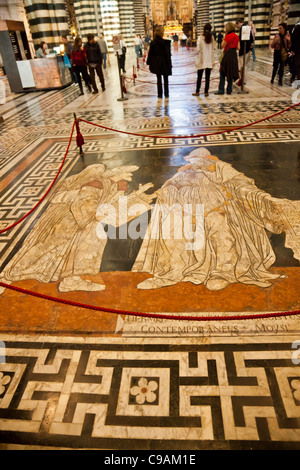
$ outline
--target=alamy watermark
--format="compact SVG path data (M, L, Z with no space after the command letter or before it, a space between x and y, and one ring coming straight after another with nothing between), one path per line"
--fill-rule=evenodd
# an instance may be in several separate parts
M300 364L300 340L299 340L292 342L292 349L296 349L297 350L293 352L292 356L292 360L293 364L298 365Z
M295 80L292 84L292 88L296 89L295 90L292 95L292 100L293 104L299 104L300 102L300 80Z
M5 85L4 81L0 79L0 105L2 105L6 103L6 92Z
M150 205L141 203L128 205L130 197L124 196L119 198L117 204L101 204L98 208L96 215L96 219L98 220L97 233L98 238L102 240L111 239L130 239L134 240L138 239L185 240L185 250L190 250L201 249L204 244L204 204L174 204L170 205L164 204L154 204ZM117 238L117 226L119 229ZM149 218L149 211L151 215Z
M5 364L6 362L6 348L5 343L4 341L0 341L0 364Z

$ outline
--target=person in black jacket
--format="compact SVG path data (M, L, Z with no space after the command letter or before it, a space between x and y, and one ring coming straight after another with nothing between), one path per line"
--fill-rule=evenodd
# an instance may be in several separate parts
M151 42L147 60L147 65L149 65L150 72L157 76L157 87L158 97L162 98L163 91L162 86L162 75L164 79L164 92L165 98L169 98L169 93L168 76L172 75L171 50L171 41L163 39L164 32L164 28L162 26L158 26L155 30L154 37L153 41Z
M98 93L98 90L95 78L95 73L96 71L100 81L103 92L105 89L105 85L103 73L102 68L102 56L101 51L99 45L95 40L93 34L88 34L87 37L88 41L85 45L85 50L86 50L89 69L89 74L91 79L91 83L93 88L93 93Z

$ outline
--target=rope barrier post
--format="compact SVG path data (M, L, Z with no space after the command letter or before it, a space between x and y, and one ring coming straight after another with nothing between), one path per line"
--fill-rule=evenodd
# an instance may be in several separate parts
M75 123L77 135L76 138L77 147L79 147L80 151L80 155L83 156L84 154L83 148L82 147L84 143L84 139L80 131L79 123L79 119L77 119L75 112L74 115Z
M120 57L118 52L115 54L117 55L118 67L119 73L119 77L121 92L121 97L117 99L117 101L121 101L128 100L128 98L124 96L123 89L123 78L121 72L120 61Z

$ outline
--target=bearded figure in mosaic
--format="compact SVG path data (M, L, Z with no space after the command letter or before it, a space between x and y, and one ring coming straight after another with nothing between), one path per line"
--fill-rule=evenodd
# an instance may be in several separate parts
M122 166L109 170L102 164L95 164L89 166L77 175L71 176L60 183L51 199L48 207L23 244L20 250L6 266L0 277L5 282L10 283L16 281L34 279L44 283L59 281L59 291L64 292L80 290L87 291L99 291L105 289L105 285L82 278L86 276L94 276L99 274L103 254L108 238L98 236L97 229L99 222L105 219L103 213L99 213L99 207L114 207L127 190L127 181L131 181L132 172L138 170L138 166ZM146 211L154 196L144 193L153 185L149 183L128 195L128 200L135 204L143 204ZM116 226L119 220L114 220Z
M174 285L180 282L190 282L197 285L203 284L210 290L220 290L232 283L240 283L259 286L263 288L271 286L271 282L280 276L269 271L276 258L267 233L285 233L285 246L291 248L296 259L300 260L300 202L274 198L254 185L254 181L211 154L207 149L201 148L190 153L185 159L189 163L180 168L175 176L168 180L157 192L158 196L148 230L134 265L132 271L150 273L153 277L145 280L138 285L138 289L152 289ZM178 220L170 231L170 214L186 207L188 208L185 218L189 217L193 224L192 233L201 235L197 243L191 243L190 230L178 235ZM194 212L197 206L204 208L200 217Z

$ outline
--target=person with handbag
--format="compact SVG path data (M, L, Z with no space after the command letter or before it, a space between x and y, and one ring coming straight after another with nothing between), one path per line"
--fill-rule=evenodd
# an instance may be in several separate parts
M198 54L196 60L197 76L197 80L196 91L192 96L199 96L201 86L202 76L205 69L205 96L208 96L209 94L210 77L214 62L214 38L211 32L212 28L211 24L207 23L204 27L203 35L199 36L197 43L197 50Z
M230 95L232 91L233 82L239 78L239 72L238 63L237 52L240 48L240 41L239 37L235 32L235 26L231 21L225 25L225 36L223 41L221 45L223 52L220 57L220 73L219 90L214 94L220 95L224 95L225 85L225 79L227 79L227 94Z
M147 59L147 64L151 73L155 74L157 77L157 88L158 98L162 98L163 91L162 84L162 75L164 80L164 92L165 98L169 98L169 90L168 77L172 74L171 51L171 44L170 40L163 39L164 34L164 30L163 26L157 26L154 33L154 40L150 43L150 47Z
M278 83L281 87L283 84L283 80L284 70L285 64L288 58L288 52L291 46L291 40L290 35L288 31L286 23L281 23L279 26L278 32L275 36L270 45L273 50L274 48L273 65L273 69L271 81L271 84L273 84L278 71L279 79Z

